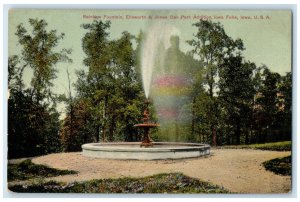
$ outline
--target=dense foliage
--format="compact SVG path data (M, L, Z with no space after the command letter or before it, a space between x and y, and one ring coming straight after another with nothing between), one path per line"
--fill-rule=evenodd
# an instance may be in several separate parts
M96 21L80 26L85 31L81 42L84 55L82 59L84 66L81 70L77 71L77 80L72 82L68 76L69 86L69 95L57 96L51 90L58 71L55 67L58 62L71 62L68 56L72 52L68 49L60 48L59 43L63 38L65 34L57 34L56 30L47 30L47 23L43 20L29 19L30 34L21 23L17 28L16 34L22 49L21 54L10 56L8 63L10 97L8 101L8 158L14 158L26 156L33 156L62 151L81 151L81 145L88 142L123 141L140 141L140 130L133 126L141 121L144 97L140 74L140 52L145 34L141 31L136 37L126 31L120 33L120 38L110 39L110 22ZM186 43L190 46L191 51L184 53L179 48L179 36L171 36L171 46L166 52L165 66L176 68L189 79L190 87L184 90L189 102L180 107L190 114L191 120L180 125L176 123L169 131L177 133L175 140L208 143L214 145L234 145L260 143L291 140L292 76L290 72L285 75L281 75L272 71L264 65L259 66L251 61L246 61L242 54L245 49L242 39L233 39L227 35L221 23L201 20L193 25L197 30ZM65 101L67 112L64 120L59 120L59 114L56 109L57 101ZM30 86L25 88L23 80L23 73L26 68L31 69L33 73ZM153 132L152 138L157 141L166 140L167 132L158 130ZM151 105L152 119L156 119L155 107ZM71 95L71 86L75 86L76 94Z
M264 162L263 165L266 169L280 175L291 176L292 172L292 160L291 156L287 156L287 157L273 159L269 161Z
M291 140L291 74L289 73L285 76L281 76L277 73L271 72L265 65L258 67L253 63L244 59L241 53L245 48L241 39L234 40L226 34L222 24L208 21L201 21L193 25L198 28L198 32L194 34L194 39L187 42L194 48L192 53L200 58L199 69L203 69L203 76L195 79L195 84L194 89L198 90L198 94L194 94L194 119L197 123L197 127L194 131L200 140L215 145L261 143L273 141L287 140ZM199 91L203 86L205 90Z
M165 193L170 193L174 194L183 193L229 193L229 191L223 188L213 184L188 177L180 173L173 173L171 174L160 174L148 177L142 178L131 178L109 179L94 180L83 182L78 182L67 184L62 184L58 182L53 181L25 186L19 185L10 186L9 188L11 191L24 193Z
M135 52L133 49L131 40L134 38L127 32L123 32L121 37L116 40L109 40L109 35L108 30L110 26L109 22L96 21L90 24L83 24L82 28L87 31L82 40L82 47L86 56L83 61L86 68L77 72L78 80L75 86L77 91L78 95L69 107L69 111L61 129L61 135L64 145L65 151L76 151L81 150L81 144L92 141L96 142L103 141L137 141L139 138L137 133L137 129L132 126L140 121L144 97L143 98L142 88L135 70L136 64Z

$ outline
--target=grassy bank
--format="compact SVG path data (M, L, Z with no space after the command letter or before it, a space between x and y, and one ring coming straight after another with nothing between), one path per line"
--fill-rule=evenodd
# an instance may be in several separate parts
M22 180L26 180L36 178L52 177L62 175L74 174L78 173L76 171L68 170L60 170L48 167L48 166L36 164L32 163L32 161L28 159L29 160L25 160L20 163L16 164L8 164L8 181Z
M142 178L130 178L108 179L93 180L89 181L66 184L53 181L42 183L35 184L31 185L18 185L10 186L9 189L14 192L41 193L230 193L223 188L213 184L206 182L201 181L197 179L191 178L180 173L171 173L169 174L160 174Z
M288 176L290 176L292 172L292 162L291 155L286 157L273 159L265 162L264 161L263 165L266 169L267 170L274 172L276 174Z
M291 141L284 141L282 142L266 143L262 144L258 144L242 145L237 145L223 146L217 148L228 149L255 149L264 150L281 151L291 151L291 147L292 147Z

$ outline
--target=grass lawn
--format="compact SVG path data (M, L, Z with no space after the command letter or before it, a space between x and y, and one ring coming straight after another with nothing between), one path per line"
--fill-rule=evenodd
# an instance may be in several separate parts
M267 170L271 171L277 174L288 176L290 176L292 171L292 164L291 155L286 157L273 159L265 162L264 161L263 165L266 169Z
M52 177L62 175L74 174L78 173L76 171L64 170L60 170L48 167L48 166L36 164L32 163L31 160L27 159L17 164L8 164L8 181L22 180L26 180L36 178Z
M257 149L264 150L281 151L291 151L291 146L292 148L291 141L284 141L282 142L266 143L262 144L258 144L242 145L237 145L223 146L219 148L230 149Z
M170 173L168 174L160 174L142 178L130 178L108 179L104 179L94 180L82 182L76 182L68 184L52 181L41 183L29 185L19 185L9 186L10 190L15 192L40 193L229 193L229 191L221 187L186 176L181 173Z

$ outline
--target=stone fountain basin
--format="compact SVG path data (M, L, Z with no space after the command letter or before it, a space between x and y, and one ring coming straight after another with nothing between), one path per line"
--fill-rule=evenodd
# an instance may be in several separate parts
M91 143L82 145L82 151L84 156L99 158L110 159L123 159L146 160L173 159L193 158L203 156L210 155L210 146L206 144L187 143L169 142L153 142L153 147L140 147L141 142L115 142L113 143Z

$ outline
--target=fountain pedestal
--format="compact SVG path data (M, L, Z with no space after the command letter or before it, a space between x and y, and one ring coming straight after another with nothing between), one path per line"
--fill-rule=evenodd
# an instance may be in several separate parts
M143 114L143 119L142 117L143 123L141 124L137 124L133 126L137 127L145 129L144 130L143 139L141 144L140 147L153 147L153 142L150 137L150 129L156 127L160 124L150 123L150 119L149 106L150 102L147 98L147 100L145 100L146 107Z
M159 124L149 123L144 123L142 124L137 124L133 126L137 127L145 129L144 130L144 132L142 142L141 141L140 147L151 147L153 146L153 142L150 137L150 129L155 127L159 126Z

